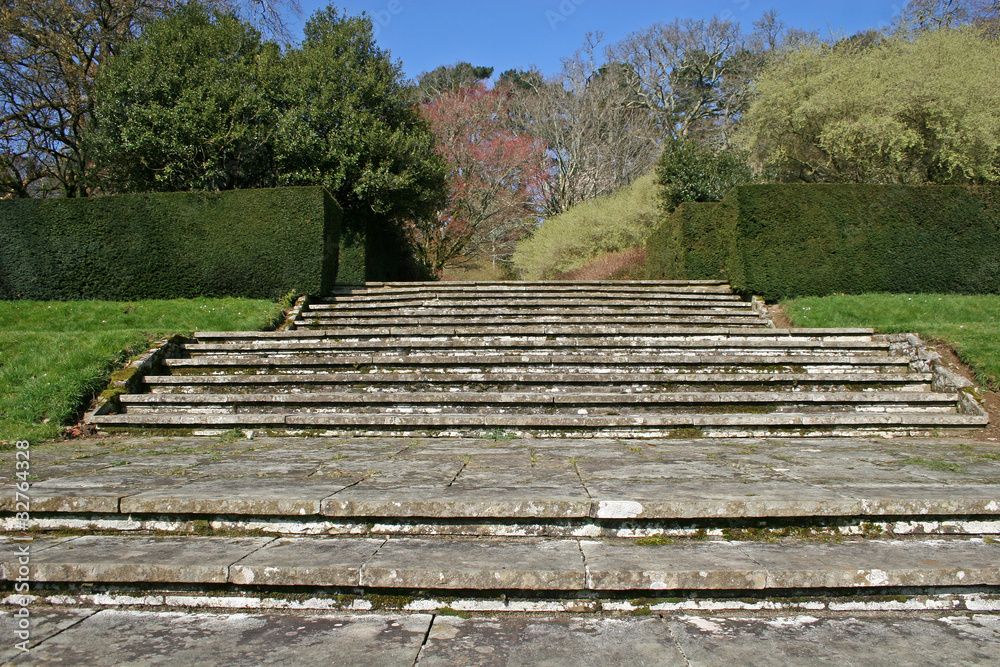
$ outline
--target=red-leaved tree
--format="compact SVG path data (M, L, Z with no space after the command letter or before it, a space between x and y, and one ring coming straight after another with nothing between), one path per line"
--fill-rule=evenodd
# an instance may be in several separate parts
M421 107L435 134L438 152L450 166L450 191L446 208L433 218L412 223L412 232L418 252L429 268L439 275L446 264L466 258L487 258L494 262L512 253L514 243L534 227L539 217L542 188L548 177L546 166L546 147L534 138L512 132L509 127L508 95L502 90L489 90L481 83L467 89L445 92Z

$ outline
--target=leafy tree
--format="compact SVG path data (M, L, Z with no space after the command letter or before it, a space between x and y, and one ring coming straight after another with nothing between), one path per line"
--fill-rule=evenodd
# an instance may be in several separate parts
M746 115L741 141L758 167L774 170L781 180L794 182L949 183L957 184L997 182L1000 177L1000 90L996 83L996 65L1000 60L1000 44L984 39L972 28L960 30L942 29L924 33L913 39L889 39L861 50L814 44L794 51L763 74L757 84L757 96Z
M474 66L467 62L460 62L454 65L441 66L429 72L425 72L418 77L417 91L421 102L425 103L444 93L462 91L488 79L493 75L494 67Z
M290 51L283 64L287 74L284 93L286 106L278 123L276 141L278 183L284 185L324 185L348 213L358 217L388 219L423 219L435 214L443 202L446 190L444 162L433 152L434 135L412 102L403 80L401 66L374 43L371 20L365 16L348 17L331 5L315 14L307 23L301 48Z
M142 28L181 4L184 0L9 0L0 7L0 197L61 196L85 196L90 193L91 154L82 138L91 125L93 80L104 63L141 32ZM296 0L205 0L212 6L232 8L277 32L283 31L282 12L296 6Z
M93 142L106 158L102 182L105 189L121 191L223 189L277 185L322 185L328 189L354 221L423 218L434 214L445 197L444 163L433 151L433 135L414 106L403 83L399 66L374 44L370 19L344 16L331 6L315 14L307 24L303 45L282 55L275 44L261 41L258 31L231 15L192 4L148 28L143 35L107 64L95 90L97 127Z
M220 190L266 186L275 184L272 131L280 110L277 46L263 43L258 32L234 16L191 3L148 27L141 37L126 46L120 56L111 58L99 74L95 91L97 129L92 138L94 153L102 156L104 189L122 191Z
M512 132L508 123L508 97L502 89L487 90L482 83L467 89L443 93L421 107L437 138L437 152L448 162L450 189L446 207L433 218L415 221L413 231L421 258L436 274L448 263L462 257L489 257L495 263L513 253L513 244L537 223L541 188L547 180L544 145L529 136Z
M747 162L746 155L735 149L724 149L716 153L694 140L675 139L666 143L657 167L657 181L661 188L662 205L671 212L682 202L707 202L720 201L735 186L756 182L757 179Z

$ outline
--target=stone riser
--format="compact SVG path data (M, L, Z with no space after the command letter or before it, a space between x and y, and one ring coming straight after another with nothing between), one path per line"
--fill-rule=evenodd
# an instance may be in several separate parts
M345 587L366 589L496 591L658 591L751 591L811 589L874 589L890 587L967 587L1000 585L996 546L974 538L869 541L853 540L838 544L723 542L711 541L649 547L595 540L528 538L462 539L317 537L277 538L87 536L61 540L36 540L31 561L33 585L63 582L108 582L120 584L219 584L269 586ZM4 554L0 574L10 581L17 570L17 558Z
M678 326L624 325L588 326L580 325L522 325L499 327L470 326L450 327L404 326L388 328L338 328L328 333L317 329L298 329L287 331L257 332L220 332L200 331L196 333L196 339L204 342L218 340L275 341L319 340L330 337L335 341L360 340L438 340L515 341L540 339L559 342L566 338L587 338L600 341L624 339L629 341L646 339L690 341L743 340L848 342L872 343L872 329L776 329L765 327L700 327Z
M786 374L799 375L824 375L833 374L866 376L905 375L908 370L908 366L881 364L864 366L799 364L755 364L673 365L659 364L653 365L635 364L579 365L570 363L558 364L463 364L458 362L449 364L388 364L368 365L363 363L346 365L323 364L296 366L264 363L255 367L199 365L172 369L172 375L177 377L202 375L253 374L304 376L311 374L354 374L375 383L381 382L380 377L386 375L422 375L432 379L438 375L476 375L487 374L502 375L515 379L519 376L549 374L611 375L616 374L661 375L664 382L674 375L752 374L761 376Z
M668 338L651 338L620 340L603 340L591 338L557 338L457 339L445 337L400 339L396 338L361 338L317 339L295 338L292 334L277 340L234 340L222 342L187 343L184 350L191 356L225 353L258 353L319 350L332 352L379 353L393 352L404 353L434 351L482 354L486 353L547 354L769 354L821 354L832 350L852 354L889 354L889 344L867 341L820 341L794 339L776 340L761 339L741 340L724 339L680 341Z
M711 411L740 414L779 414L786 413L837 414L958 414L954 402L950 406L904 405L877 405L873 406L797 404L782 406L751 405L701 406L656 406L624 402L615 406L568 406L555 408L542 405L456 405L448 401L438 405L397 406L345 405L299 405L283 403L275 405L234 403L228 406L208 405L198 403L162 405L126 404L125 414L135 415L154 414L358 414L382 415L439 414L443 413L469 415L502 414L520 415L547 414L570 415L588 414L598 416L637 415L667 415L700 414Z
M353 363L358 359L371 363L382 363L403 359L421 361L459 360L489 358L502 362L506 360L519 361L526 359L543 363L561 360L654 361L671 361L678 360L700 363L712 363L718 360L762 359L762 363L777 363L792 358L796 360L809 359L833 360L840 364L867 363L871 360L883 363L901 363L909 360L891 355L886 350L840 349L837 357L831 357L829 350L812 348L802 349L757 348L749 350L738 348L715 351L707 349L621 348L561 348L549 347L506 349L497 349L488 347L450 349L436 348L372 348L368 352L363 345L341 349L324 349L316 346L288 347L281 349L253 349L233 347L227 350L203 350L186 348L190 359L200 359L209 363L243 359L258 361L273 359L346 359ZM190 365L187 361L180 363L170 361L177 366Z
M111 513L100 514L71 512L33 513L28 529L42 536L48 531L100 531L124 535L147 533L195 534L206 527L218 532L249 532L288 536L325 535L376 537L405 536L425 537L448 536L589 538L614 539L723 539L746 533L750 539L762 541L777 539L790 533L831 540L854 536L993 536L1000 535L1000 516L980 512L981 506L964 516L960 511L937 519L920 513L884 518L877 513L861 516L839 517L820 510L819 514L796 516L794 512L800 508L785 507L772 501L764 508L749 508L748 515L732 504L718 510L729 517L680 520L588 520L587 515L571 518L529 516L521 520L512 520L525 503L484 503L481 513L473 504L464 503L451 512L442 506L436 518L420 518L419 510L427 507L422 503L416 513L404 514L397 510L410 508L403 502L396 508L398 516L381 517L376 514L310 516L259 514L249 509L229 516L197 511L185 514ZM0 517L0 530L13 531L21 527L10 517ZM929 502L912 503L914 512L924 511ZM761 509L772 512L771 517L760 517ZM947 509L954 510L954 502Z
M602 307L592 306L549 308L526 307L522 308L473 308L463 309L428 307L350 308L346 307L307 311L301 315L301 320L316 320L320 321L348 319L385 318L388 312L394 317L402 317L418 319L446 318L453 319L517 319L557 317L563 319L610 317L617 318L674 317L692 318L697 321L701 318L723 318L761 320L760 316L748 307L719 307L683 308L636 306Z
M818 376L795 375L783 377L763 374L742 376L722 375L679 375L668 378L661 375L644 378L615 376L587 378L579 377L565 381L543 375L515 377L483 377L394 375L380 376L377 382L355 375L341 374L336 377L318 375L312 378L302 374L282 376L187 376L147 377L147 384L153 393L195 392L232 393L258 393L263 390L273 393L332 393L346 390L361 393L468 392L506 393L531 391L549 393L582 392L605 393L610 390L632 393L726 391L771 391L783 389L789 391L843 392L876 390L884 392L918 392L931 390L931 379L925 375L901 374Z
M648 438L685 436L712 437L826 437L851 437L879 436L892 433L914 437L926 437L940 430L967 429L985 424L985 419L967 415L911 413L841 413L806 414L798 413L751 414L658 414L618 416L577 415L457 414L412 414L408 415L287 413L281 414L155 414L119 414L94 417L94 423L102 427L130 427L176 429L192 428L196 434L211 434L233 429L260 429L269 434L294 434L387 437L459 437L488 438L493 431L501 431L515 437Z
M617 295L601 298L589 297L563 298L528 298L480 299L468 300L461 297L451 297L376 299L357 297L339 298L333 301L308 305L306 312L319 313L357 309L362 310L408 308L414 309L439 308L460 312L470 309L501 309L505 311L544 308L607 308L615 311L637 308L649 309L672 308L691 309L720 308L749 310L752 306L733 296L721 296L706 298L668 297L643 295Z
M572 326L576 325L599 326L658 325L664 326L766 328L765 322L758 317L721 317L707 316L690 318L674 316L632 316L628 315L610 316L567 316L525 315L508 317L470 317L466 318L452 317L380 317L362 318L354 317L332 318L303 318L295 322L297 327L317 329L372 327L462 327L466 326L501 327L524 325Z

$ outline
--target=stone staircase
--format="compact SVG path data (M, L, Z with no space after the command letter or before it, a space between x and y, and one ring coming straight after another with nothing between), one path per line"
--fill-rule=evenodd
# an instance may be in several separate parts
M875 336L870 329L774 329L757 304L743 300L718 281L636 281L632 282L464 283L379 283L339 288L332 298L298 304L285 330L274 332L199 332L153 362L134 390L116 397L116 412L105 406L88 418L103 429L120 427L213 434L234 429L269 434L354 436L655 437L707 437L927 435L985 425L987 418L972 398L937 378L930 363L904 339Z
M978 613L1000 611L1000 459L996 444L964 438L847 437L955 433L987 423L978 403L914 336L875 336L869 329L775 330L754 303L742 301L723 283L627 282L623 283L377 284L342 289L328 300L298 303L283 332L199 333L190 339L170 339L131 365L89 419L116 436L49 443L30 452L32 478L28 492L0 494L0 604L26 605L12 586L28 578L32 603L77 608L367 613L431 614L434 622L469 613L717 614L721 611L819 615L845 612ZM13 480L21 460L0 451L0 474ZM134 430L159 430L167 437L148 438Z

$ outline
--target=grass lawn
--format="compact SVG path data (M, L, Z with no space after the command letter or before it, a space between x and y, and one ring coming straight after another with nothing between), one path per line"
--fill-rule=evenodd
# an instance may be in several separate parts
M0 450L10 449L16 440L28 440L34 443L58 437L66 423L76 417L92 396L104 388L111 373L131 357L145 350L152 341L174 333L188 334L196 330L260 330L277 319L283 307L275 302L244 299L180 299L127 302L76 301L72 302L0 301Z
M977 295L973 296L924 294L904 295L870 294L801 298L782 302L786 315L798 327L871 327L881 333L916 333L926 340L940 340L951 346L965 363L973 368L980 383L996 391L1000 389L1000 295Z

